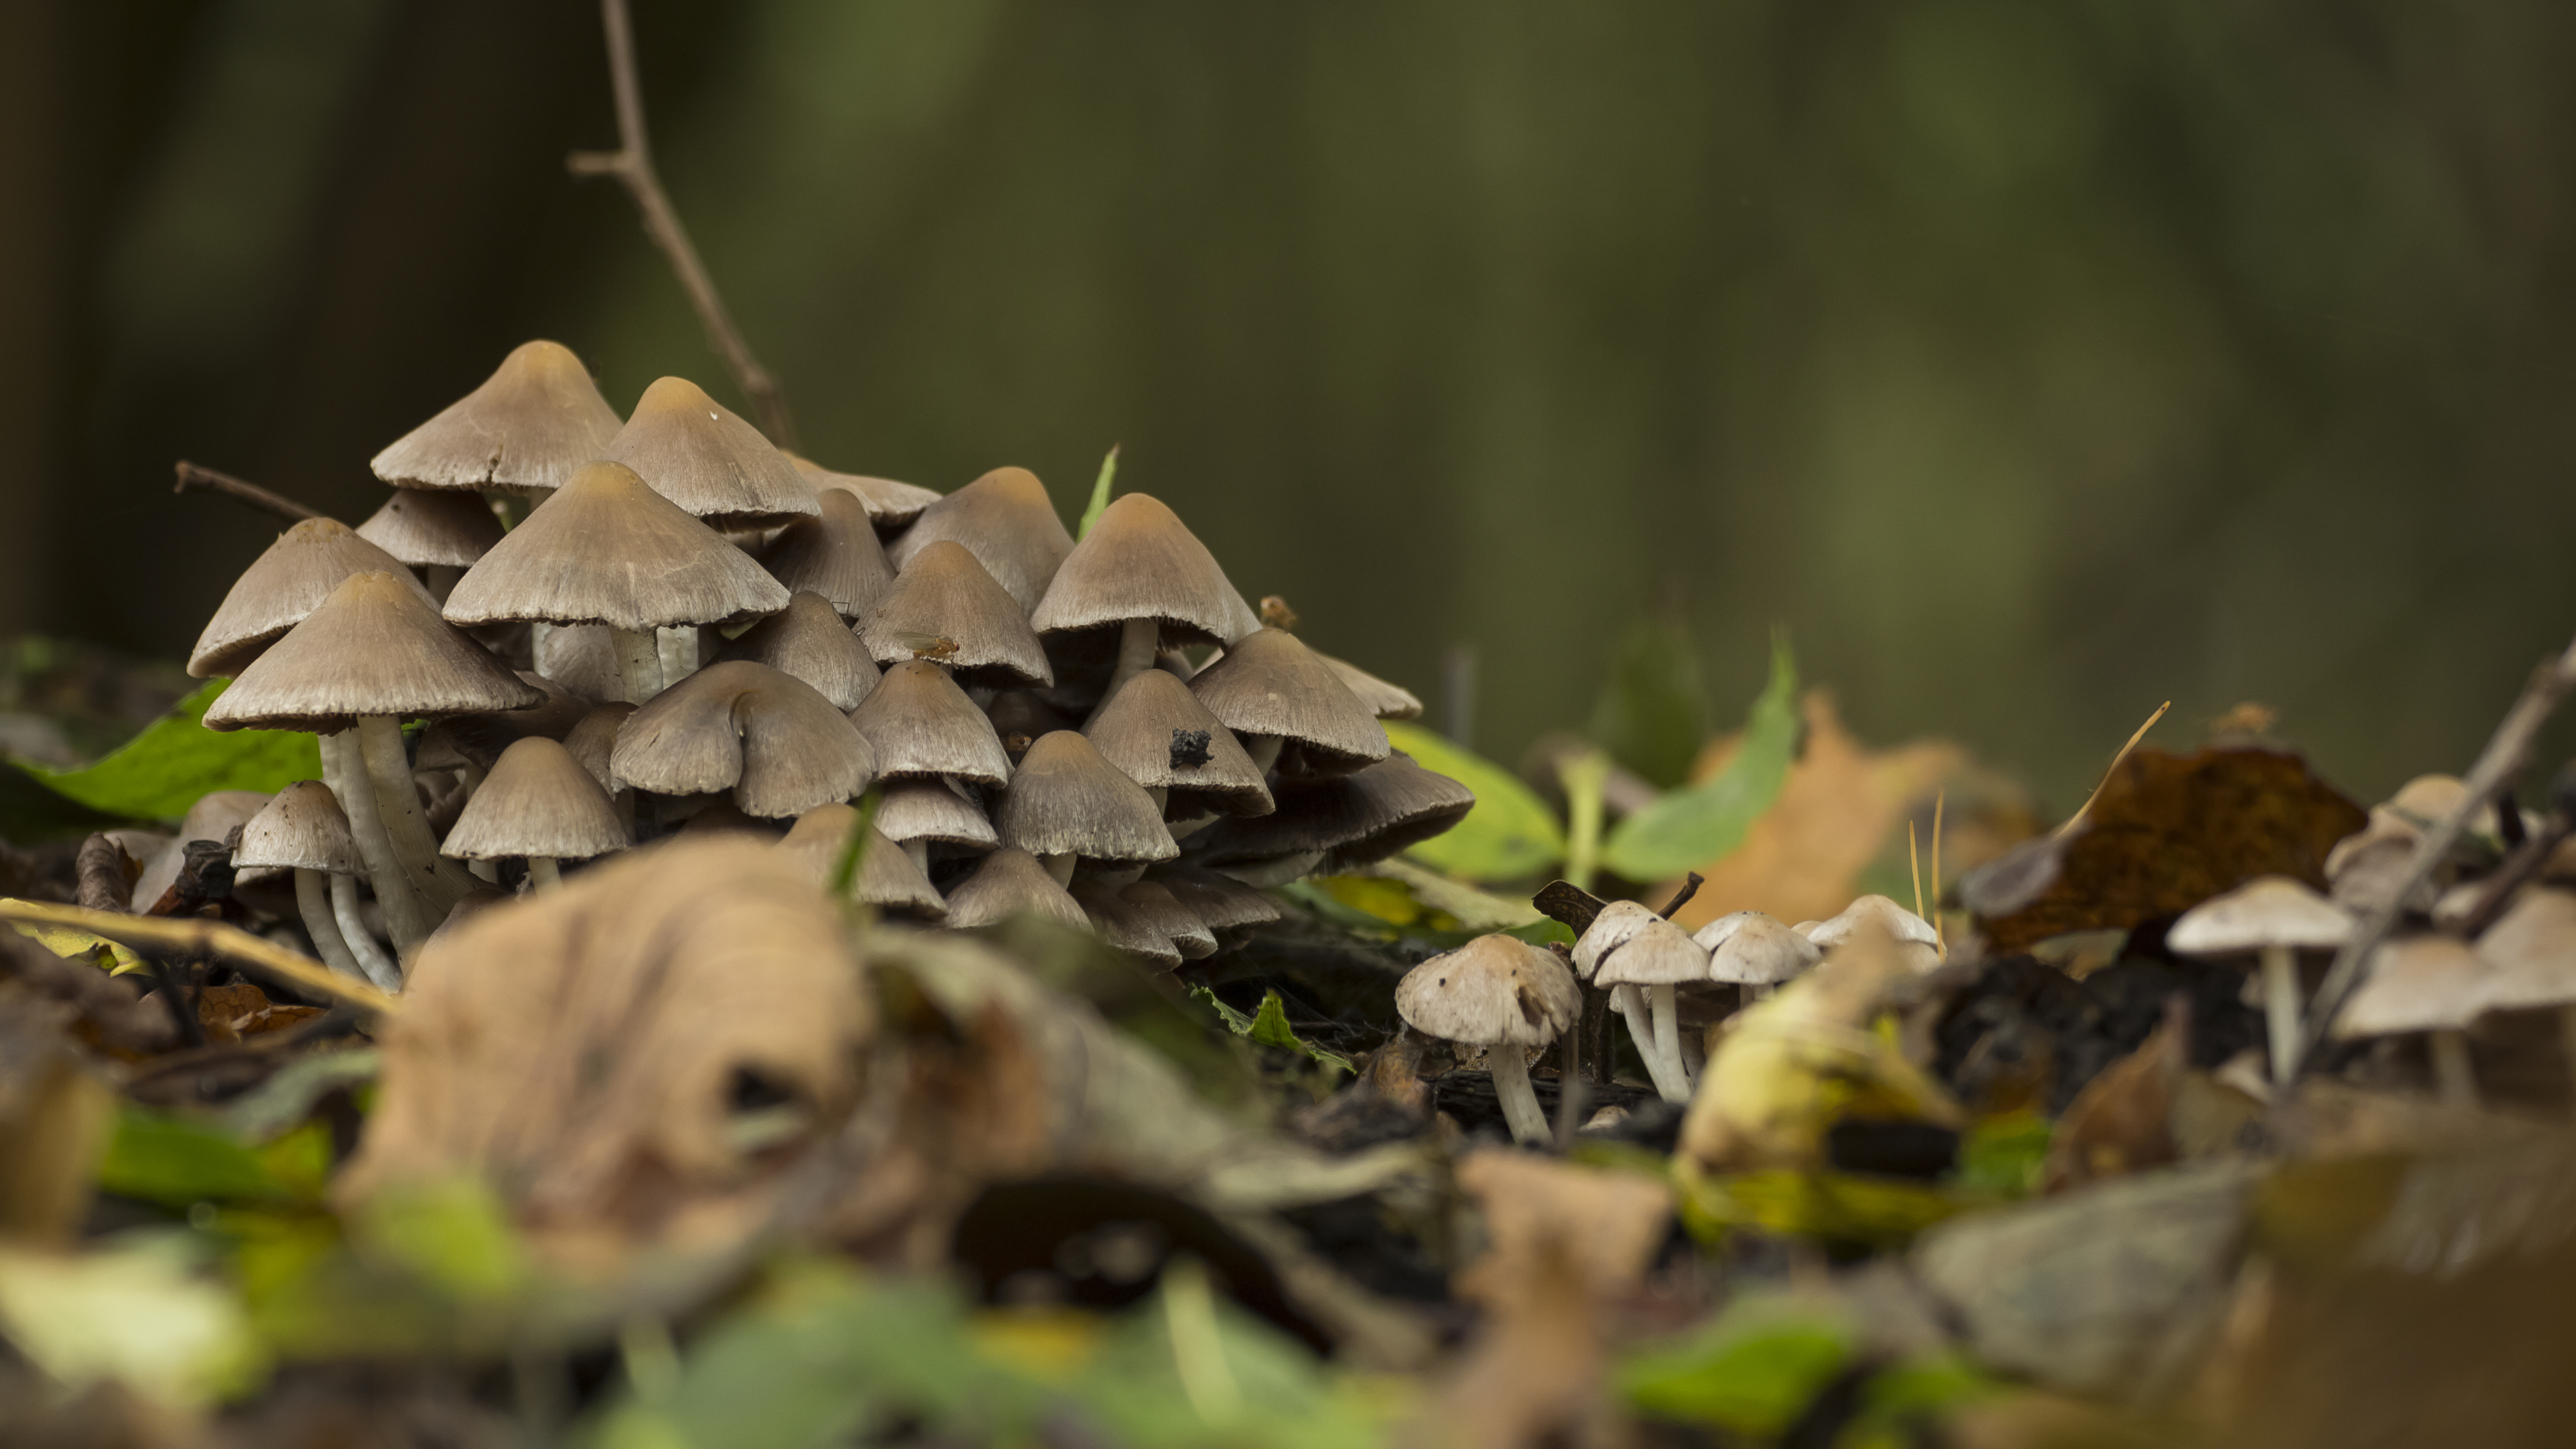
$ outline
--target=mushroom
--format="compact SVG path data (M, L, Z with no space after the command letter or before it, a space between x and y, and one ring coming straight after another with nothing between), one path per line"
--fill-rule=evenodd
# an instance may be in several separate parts
M731 622L780 612L791 602L787 590L720 536L646 485L636 473L615 462L584 466L469 570L451 593L444 612L450 623L470 626L517 619L559 625L600 623L612 630L625 697L639 705L653 698L663 684L657 629Z
M593 706L562 738L566 748L616 804L620 820L632 837L634 829L634 792L618 782L610 765L617 732L638 707L631 703L616 701Z
M786 455L820 496L830 491L844 492L859 500L872 523L881 531L890 532L909 524L942 496L935 490L892 480L834 471L791 452Z
M1088 880L1072 884L1069 894L1083 912L1091 929L1109 946L1164 970L1178 969L1184 959L1179 948L1146 911L1124 899L1115 888L1102 881Z
M967 548L943 539L910 554L893 583L858 630L869 651L882 664L931 657L963 681L1003 687L1054 682L1054 673L1023 611Z
M2291 1081L2298 1063L2302 993L2296 957L2298 950L2326 951L2340 947L2351 934L2351 917L2295 878L2263 876L2191 908L2178 918L2165 937L2168 949L2201 960L2254 955L2260 959L2274 1082Z
M1315 656L1322 661L1379 720L1410 720L1420 717L1425 709L1421 700L1408 691L1337 658L1319 653Z
M794 818L820 805L846 801L860 794L877 773L875 755L867 739L812 686L765 665L730 660L703 669L635 711L619 728L611 753L611 776L622 785L675 797L729 791L735 804L750 816L772 819Z
M2470 1020L2484 1007L2495 971L2468 946L2448 936L2425 934L2385 942L2376 948L2363 985L2351 996L2333 1024L2332 1035L2341 1041L2425 1033L2440 1099L2457 1106L2477 1105L2474 1071L2465 1032Z
M1129 679L1102 706L1083 731L1108 761L1150 792L1169 818L1194 822L1173 832L1182 836L1212 814L1261 815L1275 806L1262 774L1224 724L1206 710L1180 679L1160 670L1147 670Z
M1147 791L1106 761L1088 739L1073 731L1055 731L1035 741L1013 774L992 815L1002 843L1036 854L1059 884L1069 884L1077 857L1113 864L1144 863L1173 859L1179 852Z
M1813 941L1766 913L1747 909L1716 918L1695 932L1692 940L1710 954L1709 979L1743 986L1749 1000L1768 996L1777 986L1805 972L1821 959L1822 951Z
M983 808L954 783L940 778L916 778L890 782L881 792L875 823L878 830L902 847L918 869L928 872L930 847L934 844L959 846L974 852L991 850L1001 843Z
M1388 756L1391 747L1373 712L1316 655L1292 635L1278 629L1258 629L1230 644L1223 657L1193 676L1188 687L1205 707L1239 737L1251 759L1265 770L1281 759L1284 744L1295 743L1300 758L1282 766L1284 772L1321 776L1349 773Z
M1010 777L1011 763L992 724L942 668L928 661L912 660L890 666L866 700L848 715L851 722L873 745L882 779L945 777L983 786L999 786Z
M896 844L871 824L851 889L854 896L869 905L943 921L948 915L948 905L919 868ZM860 813L846 802L817 806L799 816L778 846L811 865L818 883L828 887Z
M1220 948L1211 928L1169 890L1157 882L1140 879L1117 889L1118 896L1130 906L1142 912L1152 927L1168 939L1184 960L1198 960L1214 954Z
M665 376L647 387L624 426L595 456L628 467L654 491L715 530L773 527L820 513L820 500L793 463L753 427L685 379Z
M878 667L860 640L843 623L831 604L820 594L802 590L792 597L786 610L752 625L717 652L717 660L746 660L770 666L810 684L837 708L848 712L861 704L880 678Z
M1254 884L1275 884L1309 872L1342 873L1385 858L1448 830L1473 807L1474 795L1462 784L1420 766L1407 756L1398 752L1353 774L1325 779L1282 780L1277 796L1278 808L1267 816L1221 820L1190 837L1192 860Z
M1581 994L1572 973L1553 952L1498 933L1479 937L1452 951L1429 958L1411 970L1397 985L1396 1002L1401 1018L1418 1031L1440 1039L1484 1047L1496 1094L1514 1138L1521 1143L1544 1143L1551 1135L1528 1076L1526 1052L1546 1046L1581 1016Z
M2563 1056L2571 1078L2576 1078L2576 893L2554 888L2527 887L2475 943L2476 955L2493 970L2476 1005L2479 1012L2554 1009L2559 1013Z
M499 520L478 494L460 491L399 488L354 532L407 566L421 571L433 598L443 599L461 572L504 536Z
M633 841L609 794L564 745L538 736L513 742L499 757L482 786L468 802L441 848L451 859L491 861L513 857L524 859L531 884L540 888L560 885L559 860L588 859L628 847Z
M862 504L853 495L836 489L823 492L818 499L819 514L787 523L760 551L760 563L789 591L818 593L841 619L855 623L872 611L895 581L895 570L886 557Z
M2329 852L2324 868L2332 901L2355 916L2368 914L2395 900L2397 892L2412 880L2412 858L2425 830L2407 816L2385 805L2372 807L2364 828L2338 841ZM2406 906L2419 913L2429 912L2441 886L2447 883L2449 869L2440 869L2418 886Z
M474 885L469 874L440 860L420 805L400 727L402 719L533 707L546 699L432 610L408 572L371 572L351 576L302 622L260 656L209 709L203 722L218 731L252 726L301 730L321 735L325 782L346 811L398 952L409 953Z
M1631 1001L1642 994L1649 1019L1643 1036L1635 1007L1623 1002L1623 1014L1660 1095L1667 1101L1687 1104L1692 1093L1680 1046L1677 989L1681 983L1708 980L1709 955L1680 927L1637 901L1621 901L1608 904L1575 944L1574 970L1598 987L1631 987Z
M1219 872L1179 863L1165 863L1149 867L1144 878L1161 885L1211 929L1223 944L1238 944L1251 927L1280 919L1277 904L1266 894Z
M888 557L898 570L907 567L914 556L935 541L951 540L967 548L1026 614L1034 611L1058 567L1075 547L1039 480L1025 468L999 468L927 506L911 525L888 549Z
M1036 915L1086 932L1092 928L1080 905L1036 858L1024 850L1005 847L987 854L970 875L947 891L949 914L946 922L952 929L991 925L1020 914Z
M313 612L339 585L355 574L381 571L399 575L424 601L435 605L424 586L395 558L334 519L307 519L285 530L235 582L197 641L186 668L191 677L237 676L271 644Z
M483 384L377 454L370 465L377 478L402 489L496 491L541 495L560 486L582 465L598 458L621 426L616 414L598 391L577 356L558 343L538 339L516 347Z
M1058 568L1030 621L1043 634L1114 628L1121 632L1116 664L1102 696L1114 697L1128 679L1151 669L1167 632L1178 642L1212 642L1224 647L1259 628L1261 621L1232 586L1211 554L1166 505L1148 495L1130 492L1109 504Z
M1821 951L1829 952L1844 943L1865 921L1884 931L1895 944L1902 960L1917 974L1935 969L1941 964L1940 936L1932 924L1884 895L1870 894L1855 899L1840 913L1803 934Z
M400 970L383 955L361 920L355 877L364 869L347 817L327 786L317 780L290 784L245 824L232 856L236 867L262 866L288 868L293 872L298 911L318 954L333 968L392 992L401 989Z

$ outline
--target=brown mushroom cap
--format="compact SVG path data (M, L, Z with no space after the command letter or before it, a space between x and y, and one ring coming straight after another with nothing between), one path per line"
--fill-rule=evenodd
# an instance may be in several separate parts
M1076 881L1069 893L1086 917L1089 924L1109 946L1166 970L1177 968L1184 959L1179 949L1146 912L1122 898L1117 891L1094 881Z
M875 825L890 839L902 843L919 840L986 850L996 847L1000 841L982 806L967 797L961 788L943 779L907 779L885 785L881 793Z
M692 381L664 376L646 389L624 427L596 455L629 467L653 489L691 515L718 529L773 526L820 512L819 499L794 464L751 425L717 403Z
M517 678L462 631L440 619L407 571L361 573L346 579L305 619L248 666L206 713L204 724L220 731L252 726L330 733L366 716L418 717L528 708L545 702L546 695Z
M1142 786L1187 793L1189 804L1173 805L1175 816L1195 803L1237 814L1265 814L1274 807L1262 770L1251 761L1229 730L1209 712L1178 677L1155 668L1129 678L1083 731L1107 760Z
M2272 945L2308 950L2329 950L2341 946L2351 933L2352 921L2347 914L2303 883L2285 876L2264 876L2186 910L2167 933L2166 944L2174 952L2202 959L2252 954ZM1819 939L1817 944L1830 947L1832 943Z
M1107 627L1135 620L1155 620L1169 637L1226 645L1260 627L1260 620L1233 587L1212 555L1167 506L1147 494L1129 493L1111 502L1055 573L1030 620L1037 630L1049 633Z
M355 573L384 572L400 575L425 602L431 597L400 561L334 519L307 519L283 532L236 581L199 638L186 669L193 678L238 674L270 644L312 613L332 591Z
M558 859L587 859L629 847L631 840L609 795L562 744L538 736L519 740L506 749L466 805L441 846L441 853L452 858L490 860L536 856Z
M949 905L898 845L871 824L851 894L872 906L943 920L949 915ZM802 813L778 845L812 870L816 884L828 887L860 813L847 803L829 803Z
M959 543L976 557L1026 614L1035 610L1055 572L1075 546L1039 480L1026 469L1004 466L929 505L889 549L890 560L901 570L925 546L944 539Z
M593 706L563 737L564 746L601 787L612 794L622 787L616 781L610 765L615 739L625 721L639 707L630 702L616 701Z
M949 912L946 922L952 929L991 925L1018 914L1034 914L1076 929L1091 930L1090 921L1073 898L1029 852L1005 847L986 855L973 873L946 893Z
M789 592L741 551L649 487L632 470L611 461L584 466L467 572L449 595L445 617L462 626L523 619L561 625L595 623L632 631L700 624L720 624L782 611L789 603Z
M618 731L611 753L612 776L622 785L672 796L731 791L735 803L750 816L772 819L792 818L823 804L845 801L862 792L875 774L874 752L859 731L812 686L765 665L733 660L704 668L639 707Z
M402 488L541 493L561 485L581 465L601 456L621 424L575 355L560 344L539 339L517 346L483 384L377 454L370 465L377 478Z
M938 648L937 661L964 677L999 687L1052 682L1054 675L1041 644L1021 609L971 552L953 541L937 540L909 553L902 570L858 631L876 660L886 664L915 658L928 648Z
M2341 1040L2465 1027L2485 1005L2496 971L2469 946L2449 936L2429 934L2391 940L2374 949L2368 975L2335 1018L2332 1035Z
M1193 860L1214 866L1325 851L1317 870L1328 875L1389 857L1449 829L1473 807L1474 796L1462 783L1423 768L1399 751L1388 758L1344 777L1281 783L1275 812L1261 817L1222 819L1190 838Z
M939 665L915 659L890 666L866 700L850 713L849 720L874 746L879 773L884 778L947 776L982 785L1000 785L1011 775L1010 761L991 723Z
M1072 731L1055 731L1037 740L1026 753L993 811L993 822L1004 844L1040 855L1072 854L1094 861L1156 861L1174 858L1179 851L1149 794L1103 758L1086 738Z
M820 496L818 514L790 522L760 550L760 563L790 592L810 591L822 596L842 619L855 622L867 616L894 584L895 575L863 506L849 493L831 489Z
M818 495L828 490L845 492L859 500L871 520L881 529L892 530L909 523L942 496L935 490L897 481L830 470L791 452L788 456Z
M1347 772L1388 757L1390 744L1373 713L1318 656L1286 631L1265 628L1249 633L1228 647L1224 656L1194 676L1188 686L1204 706L1238 735L1274 735L1297 745L1304 753L1307 774Z
M546 696L543 702L529 709L454 715L433 722L422 738L415 759L420 768L427 769L464 763L488 770L510 744L527 737L564 738L592 708L588 701L570 693L555 681L520 670L517 677Z
M285 787L245 823L232 857L237 868L264 867L313 870L361 876L366 871L346 815L326 785L319 781L301 781Z
M354 532L406 565L414 567L444 566L461 568L471 565L504 536L499 521L479 494L461 491L399 488Z
M1145 878L1161 884L1213 930L1221 931L1266 923L1280 918L1279 908L1268 894L1212 870L1174 862L1150 866Z
M759 622L725 645L717 654L718 661L741 659L768 665L811 684L838 708L845 711L856 708L876 686L880 672L861 641L846 627L832 605L816 592L797 592L784 611Z
M1214 954L1219 946L1211 927L1161 883L1141 879L1116 889L1121 900L1141 913L1154 930L1166 937L1185 960L1198 960Z
M1397 985L1396 1004L1403 1020L1425 1034L1444 1040L1481 1045L1538 1046L1552 1041L1578 1018L1583 1007L1580 989L1567 965L1552 952L1506 935L1481 936L1452 951L1435 956L1414 967Z
M1316 657L1322 661L1378 719L1410 720L1421 716L1424 709L1421 700L1409 691L1334 657L1318 653Z

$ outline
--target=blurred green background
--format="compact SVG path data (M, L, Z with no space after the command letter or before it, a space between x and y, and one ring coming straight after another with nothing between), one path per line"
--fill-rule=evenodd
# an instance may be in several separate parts
M1541 729L1582 723L1620 631L1656 606L1682 611L1724 720L1759 688L1775 621L1866 738L1950 733L2022 773L2062 812L2157 701L2176 700L2165 740L2250 697L2365 799L2421 769L2463 767L2532 662L2576 629L2571 193L2576 175L2576 8L2557 0L1932 0L1040 2L1036 0L638 0L637 28L664 177L753 344L785 381L806 450L829 465L951 488L1002 462L1034 467L1070 516L1106 448L1123 443L1121 481L1178 507L1248 595L1285 594L1314 641L1437 699L1447 650L1476 653L1475 744L1508 762ZM236 471L355 521L381 500L365 461L536 334L572 344L622 411L654 376L680 372L739 402L620 191L564 174L566 151L614 143L596 8L578 0L19 0L0 11L0 631L36 630L176 656L274 526L226 501L167 496L174 457Z

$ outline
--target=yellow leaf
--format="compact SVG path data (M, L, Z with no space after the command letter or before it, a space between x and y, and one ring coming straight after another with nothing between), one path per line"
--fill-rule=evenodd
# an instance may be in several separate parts
M110 976L145 970L147 964L129 948L90 933L59 925L13 922L16 930L65 959L90 961L108 970ZM0 904L15 903L0 899Z

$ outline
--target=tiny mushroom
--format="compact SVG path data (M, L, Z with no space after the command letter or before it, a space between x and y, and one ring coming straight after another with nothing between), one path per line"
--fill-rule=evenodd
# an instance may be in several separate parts
M787 590L819 594L840 618L855 624L873 610L893 585L895 574L860 503L848 493L833 489L820 494L818 515L792 520L761 548L760 562Z
M900 571L923 549L939 540L952 540L970 551L1026 614L1035 610L1056 571L1075 546L1040 481L1025 468L999 468L927 506L910 526L888 549L889 559Z
M525 861L531 885L541 888L560 885L559 860L585 860L629 847L630 833L609 794L563 744L539 736L517 740L502 752L482 785L469 800L443 844L442 852L451 858L487 862L514 857Z
M1574 968L1583 978L1602 988L1629 987L1622 1011L1659 1094L1669 1101L1686 1104L1692 1095L1689 1075L1680 1047L1677 990L1681 984L1708 980L1710 956L1680 927L1637 901L1609 902L1578 941L1574 950ZM1643 1024L1634 1003L1642 996L1645 1006Z
M2288 1082L2295 1074L2300 1043L2302 996L2296 953L2340 948L2350 935L2353 921L2345 912L2301 882L2285 876L2263 876L2193 907L2177 919L2165 937L2169 950L2202 960L2254 956L2260 960L2274 1082Z
M1181 951L1150 913L1122 898L1117 889L1102 881L1087 880L1071 884L1069 894L1083 912L1090 926L1107 945L1166 971L1177 968L1184 959Z
M1188 687L1205 707L1235 733L1256 765L1266 770L1294 745L1296 758L1281 765L1284 772L1319 776L1348 773L1389 756L1391 746L1375 715L1318 656L1286 631L1264 628L1245 635L1228 646L1224 656L1193 676Z
M2558 1012L2564 1061L2571 1077L2576 1079L2576 891L2541 887L2525 889L2476 942L2475 951L2493 971L2478 1000L2479 1011L2553 1010Z
M850 889L857 899L880 909L916 915L936 922L947 918L948 905L915 863L893 842L871 824ZM818 883L828 887L849 843L851 832L860 817L858 809L844 802L818 806L801 814L778 845L810 866Z
M1821 959L1822 948L1767 913L1749 910L1724 915L1702 926L1692 939L1710 953L1709 979L1744 986L1749 1000L1767 996L1781 984L1805 972Z
M1070 883L1077 857L1118 866L1168 860L1179 854L1157 807L1145 790L1105 760L1087 738L1072 731L1055 731L1033 742L993 811L993 822L1003 843L1035 854L1062 885Z
M924 660L909 660L889 667L865 700L847 716L874 748L880 775L886 779L944 777L982 786L1000 786L1011 774L1011 760L991 722L940 665Z
M820 805L846 801L860 794L877 773L874 751L865 737L813 687L770 666L731 660L704 668L635 711L618 730L611 754L611 774L622 785L664 795L681 796L730 791L733 803L753 818L794 818Z
M1019 914L1035 915L1087 932L1091 926L1080 905L1037 859L1026 851L1005 847L987 854L971 874L948 891L948 925L959 928L992 925Z
M504 536L500 522L480 495L471 492L398 488L355 532L410 568L421 569L434 597L443 597L463 569L469 567Z
M918 658L934 658L964 682L1001 687L1052 682L1054 676L1044 650L1021 609L968 550L953 541L936 541L909 555L903 569L858 630L870 653L881 663L890 664Z
M238 578L202 632L186 666L190 677L237 676L267 648L308 616L347 579L356 574L381 571L397 574L426 602L436 604L420 581L396 558L334 519L307 519L285 530Z
M1273 813L1257 817L1221 819L1191 837L1192 859L1253 885L1274 885L1313 872L1340 873L1386 858L1450 828L1472 808L1475 796L1462 783L1423 768L1399 751L1354 773L1323 779L1282 781Z
M647 387L626 423L596 456L628 467L654 491L716 530L770 527L820 513L818 495L791 461L753 427L685 379L665 376Z
M1185 960L1198 960L1214 954L1220 947L1209 925L1164 886L1154 881L1140 879L1117 889L1117 894L1129 905L1141 911L1156 930L1165 935Z
M1410 692L1342 660L1318 653L1317 657L1381 720L1410 720L1420 717L1424 710L1423 702Z
M988 851L1000 843L983 807L960 786L942 778L912 778L890 782L882 788L875 824L878 830L901 846L917 867L927 873L931 845L961 846L967 852Z
M1397 985L1396 1002L1401 1018L1416 1030L1443 1040L1485 1047L1495 1091L1515 1140L1525 1143L1545 1142L1551 1135L1528 1076L1526 1052L1547 1045L1580 1018L1581 993L1572 973L1555 953L1505 935L1485 935L1415 966Z
M889 533L913 522L922 511L942 497L936 490L892 480L831 470L792 452L787 455L818 495L833 491L847 492L861 503L874 526Z
M268 866L292 869L299 913L320 956L331 967L392 992L401 989L401 972L380 950L362 922L355 883L364 868L346 815L326 785L316 780L290 784L244 825L232 857L237 867Z
M881 674L864 645L842 622L829 603L817 593L800 591L792 597L786 610L755 623L724 646L715 656L718 661L739 659L764 664L807 682L843 712L856 708L874 688Z
M2341 1041L2425 1033L2440 1098L2454 1105L2475 1106L2478 1093L2465 1029L2485 1004L2494 970L2469 946L2447 935L2425 934L2391 940L2374 949L2369 974L2336 1017L2332 1034Z
M1196 699L1182 680L1162 670L1148 670L1131 677L1108 698L1082 731L1111 763L1149 791L1171 819L1190 825L1175 830L1176 837L1217 814L1262 815L1275 807L1261 769L1253 763L1231 732Z
M378 453L370 465L378 479L404 489L494 491L541 495L562 485L579 467L599 457L621 425L615 412L600 394L578 357L559 343L537 339L515 348L484 383Z
M1917 973L1933 970L1942 962L1939 934L1932 924L1884 895L1868 894L1855 899L1844 910L1804 935L1822 951L1831 951L1851 937L1864 921L1875 925L1893 940L1903 961Z
M1116 664L1103 696L1112 698L1129 678L1151 669L1167 632L1175 642L1211 642L1224 647L1260 627L1260 620L1228 580L1212 555L1167 506L1147 494L1129 493L1108 504L1056 572L1030 621L1039 632L1048 634L1115 628L1121 632Z

